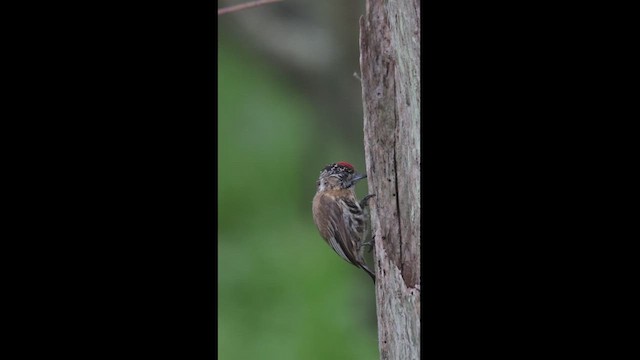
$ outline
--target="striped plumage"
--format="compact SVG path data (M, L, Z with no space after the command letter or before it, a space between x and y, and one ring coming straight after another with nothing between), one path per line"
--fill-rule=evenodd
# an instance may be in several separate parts
M362 207L366 205L366 201L371 195L366 196L362 204L357 202L354 184L367 176L355 173L353 166L345 162L339 162L328 166L323 169L317 183L317 192L313 200L313 211L314 221L321 235L337 254L350 263L366 271L375 282L375 275L367 266L364 260L361 249L363 240L365 219Z

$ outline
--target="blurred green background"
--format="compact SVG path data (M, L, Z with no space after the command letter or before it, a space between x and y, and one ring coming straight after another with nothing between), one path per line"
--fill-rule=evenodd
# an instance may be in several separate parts
M319 171L326 165L338 161L349 161L360 171L365 171L364 161L360 83L353 74L359 72L358 47L358 18L364 11L364 2L325 1L287 1L220 17L218 28L218 165L219 182L218 225L218 353L220 359L323 359L378 359L374 285L365 273L341 259L321 238L312 220L311 204ZM367 193L366 182L361 182L356 190L360 198ZM238 2L219 2L219 8Z

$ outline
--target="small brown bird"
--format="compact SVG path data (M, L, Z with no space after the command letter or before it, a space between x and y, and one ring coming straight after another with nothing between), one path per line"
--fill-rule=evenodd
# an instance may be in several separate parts
M363 245L369 245L363 241L364 231L364 216L363 209L367 204L368 199L374 195L366 195L359 204L355 195L355 183L367 176L363 174L356 174L353 165L346 162L339 162L326 166L321 172L317 184L317 192L313 200L313 213L314 221L321 235L337 254L350 263L366 271L375 282L375 274L366 266L361 250Z

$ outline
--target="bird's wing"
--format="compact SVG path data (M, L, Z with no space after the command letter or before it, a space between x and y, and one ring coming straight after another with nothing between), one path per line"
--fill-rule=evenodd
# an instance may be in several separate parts
M358 225L353 223L353 217L348 213L343 211L341 206L329 196L325 195L320 198L320 207L325 213L327 221L326 228L326 233L322 235L336 253L344 259L354 265L359 267L362 263L358 258L356 251L361 234L357 231ZM347 205L344 209L349 209L348 212L359 210L355 202L345 198L339 198L338 201L342 201Z

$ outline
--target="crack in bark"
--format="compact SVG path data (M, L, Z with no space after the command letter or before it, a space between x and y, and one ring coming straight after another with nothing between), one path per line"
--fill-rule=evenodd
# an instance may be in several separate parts
M399 141L399 117L397 104L394 100L394 109L393 113L395 126L394 142L393 147L393 164L395 181L396 207L398 226L399 256L399 267L401 275L404 279L404 257L402 233L402 222L401 220L402 216L400 204L399 184L398 171L397 148ZM397 99L397 85L394 80L393 89L395 99ZM394 68L394 73L390 75L395 76L395 66L389 66ZM393 60L391 63L394 65Z
M398 232L399 250L400 254L399 259L400 260L398 265L401 274L404 278L404 261L403 252L402 229L400 206L398 187L398 183L399 179L398 178L397 163L396 150L397 140L394 146L394 154L393 158L394 164L393 163L394 168L396 201L396 207L398 223ZM397 137L397 130L396 135Z

